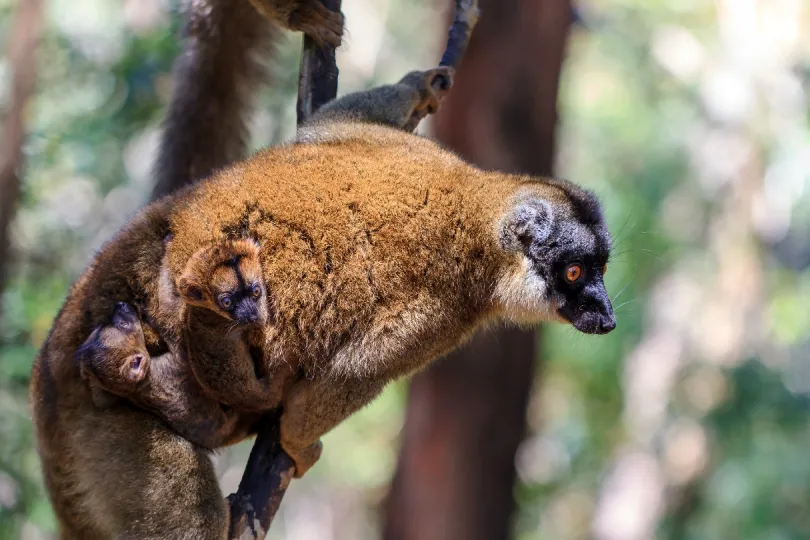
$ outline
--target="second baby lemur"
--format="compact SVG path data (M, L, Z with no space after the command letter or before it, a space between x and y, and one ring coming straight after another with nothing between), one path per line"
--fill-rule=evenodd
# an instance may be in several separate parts
M212 450L248 433L233 434L239 418L235 412L226 410L216 401L205 394L179 358L169 353L152 358L147 351L140 319L132 306L122 302L116 306L109 324L97 327L77 351L77 358L82 378L88 381L94 405L101 408L111 407L122 398L157 415L187 440Z

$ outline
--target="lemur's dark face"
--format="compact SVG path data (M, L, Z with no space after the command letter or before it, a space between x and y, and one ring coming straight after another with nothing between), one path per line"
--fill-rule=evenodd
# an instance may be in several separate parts
M536 270L548 283L548 295L557 309L557 313L581 332L592 334L606 334L616 327L615 315L602 278L607 269L610 246L610 238L604 226L585 225L581 223L564 221L553 232L549 240L536 247L530 257Z
M555 205L536 197L529 197L517 203L502 225L501 242L508 249L521 252L524 256L519 287L501 293L502 296L524 296L518 301L513 303L529 320L531 312L537 313L537 320L559 319L570 323L579 331L591 334L606 334L616 327L615 315L603 281L611 246L611 238L604 221L598 202L592 195L577 189L568 195L573 199L572 208Z
M254 258L237 256L230 259L214 270L210 284L210 294L220 313L238 324L248 325L263 324L267 321L267 311L265 299L265 293L261 269L258 259Z

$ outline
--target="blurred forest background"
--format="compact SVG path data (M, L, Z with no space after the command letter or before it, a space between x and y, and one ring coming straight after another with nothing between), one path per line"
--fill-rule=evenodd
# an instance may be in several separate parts
M429 522L438 511L487 529L474 520L502 516L518 540L767 539L810 538L810 182L810 4L803 0L594 0L577 3L573 12L563 0L484 1L480 44L473 44L446 111L422 127L480 165L540 173L554 171L599 193L617 242L606 278L618 312L619 327L607 337L587 337L556 324L536 336L505 334L469 350L492 352L493 383L462 395L450 386L458 357L442 362L413 385L399 384L326 437L323 461L289 491L269 537L291 539L354 539L501 538L497 533L424 535L405 532L410 523ZM170 66L178 50L179 6L167 0L46 0L43 6L35 66L36 88L25 110L24 166L16 215L10 226L10 250L0 261L6 280L0 315L0 538L51 538L56 524L42 486L27 400L30 364L70 286L94 253L148 198L152 185L150 173L164 108L171 93ZM348 36L338 54L341 93L393 81L409 70L434 66L440 54L451 9L446 0L343 0ZM288 139L293 135L300 35L286 34L277 47L272 88L264 92L253 124L254 148ZM8 49L19 2L0 0L0 117L7 133L14 94ZM507 480L466 519L443 479L483 477L494 472ZM215 456L225 493L235 490L251 444L245 443ZM488 457L511 424L515 448L506 447L506 467ZM425 480L423 497L408 507L408 479ZM557 71L563 58L557 103L556 148L552 142ZM518 349L530 362L498 361ZM1 191L0 218L15 194ZM460 426L478 427L475 437L458 435ZM519 6L507 18L496 6ZM502 411L507 406L520 409L514 419ZM420 444L425 428L438 434ZM471 498L484 484L463 489ZM490 105L504 99L497 116ZM418 411L419 400L436 406Z

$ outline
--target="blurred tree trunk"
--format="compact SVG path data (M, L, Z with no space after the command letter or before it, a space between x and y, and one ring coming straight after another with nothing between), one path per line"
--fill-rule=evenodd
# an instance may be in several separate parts
M386 540L491 540L509 537L514 506L514 455L524 435L526 410L536 363L536 334L511 329L477 336L472 343L419 375L412 381L399 463L387 505ZM481 0L481 17L455 79L454 88L433 122L438 140L470 161L486 169L546 175L552 170L558 84L572 12L568 0Z
M18 5L16 14L6 52L11 72L10 96L0 142L0 296L4 289L9 265L10 237L10 225L15 213L20 191L20 180L19 173L23 161L24 119L25 105L33 92L36 77L35 64L35 54L42 16L43 0L22 0Z

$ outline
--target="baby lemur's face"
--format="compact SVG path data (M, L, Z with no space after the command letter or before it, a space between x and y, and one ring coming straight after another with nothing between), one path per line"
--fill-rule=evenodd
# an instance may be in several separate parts
M117 303L116 307L110 324L95 329L77 352L77 357L83 377L111 391L122 393L132 388L147 375L150 358L147 351L141 324L135 309L125 303Z
M201 249L189 261L183 273L177 282L178 290L183 300L192 305L206 308L240 325L265 325L268 316L265 287L259 256L259 246L255 241L248 239L227 242Z
M599 203L592 195L561 181L559 185L567 200L546 200L528 191L517 197L512 208L500 224L500 243L507 249L521 254L515 268L499 282L496 293L506 317L519 322L538 322L544 320L558 320L571 323L579 331L592 334L603 334L615 329L616 319L603 280L607 266L611 245L611 237L606 227Z

